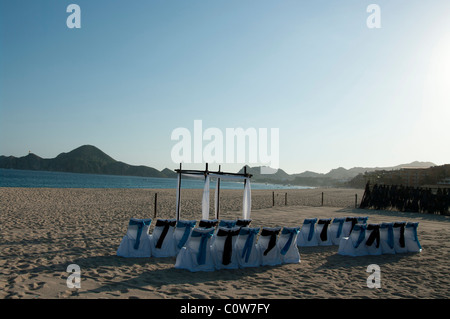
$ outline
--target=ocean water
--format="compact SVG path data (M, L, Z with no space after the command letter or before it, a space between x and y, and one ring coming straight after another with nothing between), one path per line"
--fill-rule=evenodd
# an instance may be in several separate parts
M144 188L167 189L176 189L177 185L177 178L162 178L106 175L70 173L60 172L39 171L8 169L0 169L0 187L33 187L56 188ZM311 187L257 183L251 183L251 189L305 189ZM185 189L203 189L204 184L203 180L190 179L182 178L181 187ZM221 181L220 185L221 189L243 189L243 182ZM210 188L215 188L215 182L211 182Z

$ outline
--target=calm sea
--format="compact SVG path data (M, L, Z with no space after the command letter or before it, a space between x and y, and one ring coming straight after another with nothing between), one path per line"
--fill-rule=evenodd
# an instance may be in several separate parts
M57 188L154 188L175 189L177 186L177 178L163 178L141 177L85 174L26 170L4 169L0 169L0 187L34 187ZM252 189L304 189L310 187L256 183L251 184ZM202 189L204 184L202 180L188 179L182 179L182 188L189 189ZM235 182L221 181L221 189L243 189L243 182ZM215 188L215 182L211 182L211 188Z

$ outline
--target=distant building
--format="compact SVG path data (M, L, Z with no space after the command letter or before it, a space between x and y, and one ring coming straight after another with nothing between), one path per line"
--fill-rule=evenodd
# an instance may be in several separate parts
M428 170L424 168L420 168L409 167L405 168L401 168L398 172L402 181L402 184L406 186L418 187L422 185L428 175Z
M429 168L417 167L403 167L397 170L393 170L389 171L385 170L366 172L362 177L365 183L370 182L371 185L377 184L380 185L402 185L410 187L421 187L425 185L440 185L445 186L450 185L450 164L447 164L439 166L434 166Z

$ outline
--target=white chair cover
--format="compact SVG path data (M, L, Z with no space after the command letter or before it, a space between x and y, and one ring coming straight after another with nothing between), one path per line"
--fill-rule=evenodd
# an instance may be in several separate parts
M210 241L213 235L215 228L194 228L188 241L184 247L178 253L174 267L178 269L186 269L192 272L203 271L215 271L215 266L211 256Z
M297 245L301 247L313 246L317 246L318 244L317 238L315 234L315 225L317 221L317 218L307 218L309 219L305 219L297 237Z
M318 243L318 245L323 246L328 246L333 244L331 237L330 226L331 222L331 218L327 218L329 219L319 219L317 223L315 231Z
M367 225L361 224L355 224L351 233L349 237L343 237L340 242L338 250L338 254L352 256L360 256L367 255L368 253L365 243L365 236Z
M417 222L407 222L405 229L404 235L405 237L405 243L408 252L421 252L422 248L419 241L417 233L418 224L420 224Z
M279 248L277 244L278 235L281 229L281 227L270 228L265 226L262 230L257 243L261 262L261 266L269 265L272 266L281 264L281 257Z
M281 261L282 264L291 263L300 263L300 255L296 243L298 232L299 234L300 227L284 227L281 232L279 236L277 244L280 251Z
M382 252L382 254L395 254L394 243L394 234L393 227L394 223L392 222L382 222L380 226L380 244Z
M211 245L211 255L217 270L224 269L238 269L238 264L236 250L234 249L236 241L238 237L240 228L238 227L229 228L227 227L218 227L216 237L214 241Z
M257 236L260 230L261 229L257 227L253 228L247 227L242 227L240 230L239 235L236 241L235 247L237 260L240 268L255 267L259 267L261 262L257 243Z
M339 245L340 241L340 240L343 236L343 225L345 221L346 217L336 217L331 224L330 229L330 234L331 240L333 245Z
M365 240L368 254L371 255L381 255L382 253L382 249L380 235L380 224L368 224L367 227L366 232L366 236Z
M178 220L173 234L175 247L176 252L178 253L181 248L184 247L188 240L190 236L192 230L195 226L197 221L193 220Z
M152 219L142 219L130 218L129 223L126 235L123 237L117 251L117 256L126 257L151 257L151 250L150 237L148 233L148 230L151 223Z
M399 222L394 222L393 228L394 236L394 248L396 253L404 253L408 252L408 248L406 247L405 240L405 233L404 235L406 223L405 221L397 221Z
M177 252L175 243L174 236L173 236L176 224L176 219L158 219L155 226L151 236L152 257L171 257L176 256Z

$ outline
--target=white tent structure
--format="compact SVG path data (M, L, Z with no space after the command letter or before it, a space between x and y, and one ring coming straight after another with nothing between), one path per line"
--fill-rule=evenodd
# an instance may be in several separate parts
M180 162L180 168L175 170L178 175L178 179L176 203L176 220L180 220L180 212L181 208L180 204L181 198L181 177L186 176L204 179L204 185L202 201L202 220L209 220L210 184L211 178L216 178L215 199L215 219L219 220L220 208L220 184L221 180L244 181L243 207L242 212L242 219L249 220L251 212L251 190L250 179L253 175L246 173L246 167L244 167L244 173L235 173L221 172L219 167L219 171L209 171L207 162L205 170L183 170Z

